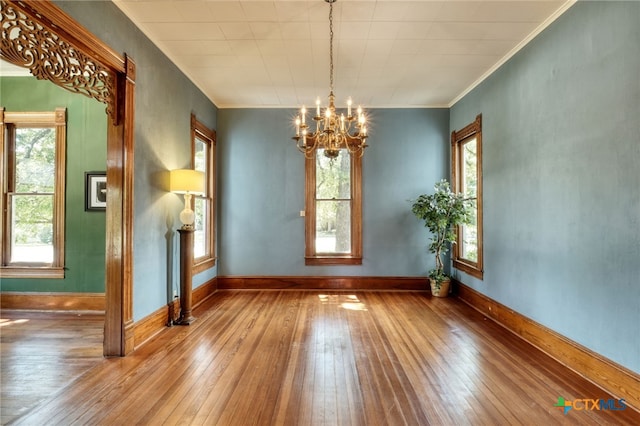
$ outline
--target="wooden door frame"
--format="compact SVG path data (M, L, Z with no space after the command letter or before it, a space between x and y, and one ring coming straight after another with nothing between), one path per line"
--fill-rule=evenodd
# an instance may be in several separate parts
M3 30L8 27L14 32L4 31L0 56L9 62L28 69L37 79L46 79L65 89L88 96L106 104L108 117L107 134L107 181L105 291L105 321L103 355L108 356L123 356L134 350L132 286L133 274L133 183L134 121L135 63L129 56L118 54L50 1L0 0L0 14ZM4 38L8 34L21 34L22 42L14 42L16 38ZM64 58L58 63L50 63L52 57ZM72 55L74 62L65 60ZM46 63L40 58L47 58Z

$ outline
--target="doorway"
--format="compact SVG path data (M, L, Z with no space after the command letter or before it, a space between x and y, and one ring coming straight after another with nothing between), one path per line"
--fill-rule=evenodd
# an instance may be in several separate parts
M108 117L107 132L107 196L106 221L105 307L103 356L123 356L132 351L134 346L132 307L132 289L133 175L133 122L135 75L135 65L130 57L119 55L51 2L23 2L7 0L0 2L0 14L4 31L0 55L12 64L26 68L39 79L46 79L61 87L93 98L105 104ZM52 63L50 58L59 58L58 62Z

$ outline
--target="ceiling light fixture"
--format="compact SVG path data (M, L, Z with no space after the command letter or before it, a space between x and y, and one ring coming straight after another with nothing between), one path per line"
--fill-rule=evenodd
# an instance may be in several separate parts
M311 117L316 123L316 131L310 134L310 129L306 122L307 108L303 105L295 119L296 134L293 138L296 142L297 148L309 159L313 158L318 149L323 149L326 157L333 159L337 157L341 149L347 149L350 154L362 156L366 147L367 130L365 114L361 106L357 107L355 116L352 112L352 99L348 98L346 116L343 112L338 116L334 105L333 80L334 65L333 60L333 4L338 0L325 0L330 6L329 14L330 56L330 82L329 103L322 115L320 97L316 101L315 116ZM353 127L353 133L350 132Z

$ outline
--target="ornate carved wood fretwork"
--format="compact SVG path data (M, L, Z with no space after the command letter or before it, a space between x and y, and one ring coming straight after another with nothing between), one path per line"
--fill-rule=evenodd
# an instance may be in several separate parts
M12 64L29 69L31 73L38 79L51 81L57 85L70 91L83 94L107 105L106 112L112 120L117 121L116 114L116 91L115 76L111 70L83 53L66 40L59 34L51 31L43 25L41 16L34 17L30 15L25 2L17 2L26 6L23 11L3 0L0 0L0 12L2 37L0 47L0 56Z

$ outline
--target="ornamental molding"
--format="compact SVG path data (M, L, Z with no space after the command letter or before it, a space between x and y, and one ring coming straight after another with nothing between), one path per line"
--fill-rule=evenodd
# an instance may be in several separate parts
M107 105L106 113L116 123L116 77L111 69L94 60L75 46L61 34L55 31L56 25L52 23L47 27L42 23L47 21L40 15L36 13L32 16L29 6L23 1L11 3L5 0L0 0L0 12L2 37L0 47L0 57L14 65L29 69L32 75L41 80L48 80L65 89L75 93L80 93Z

